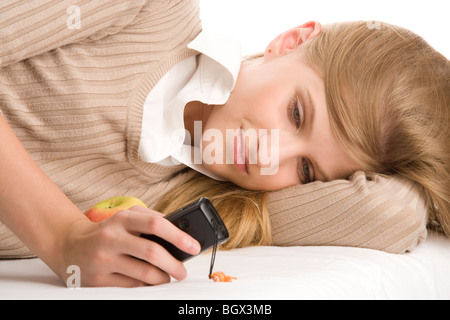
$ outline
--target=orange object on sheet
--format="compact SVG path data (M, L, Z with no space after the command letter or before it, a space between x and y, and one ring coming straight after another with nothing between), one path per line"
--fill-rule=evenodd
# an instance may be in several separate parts
M211 279L215 282L232 282L233 279L238 279L235 277L229 276L220 271L212 273L209 277Z

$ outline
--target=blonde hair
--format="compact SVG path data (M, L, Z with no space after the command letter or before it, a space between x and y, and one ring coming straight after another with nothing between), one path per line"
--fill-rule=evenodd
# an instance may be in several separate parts
M221 247L225 249L238 248L250 246L265 245L271 245L272 241L271 230L268 211L266 203L267 192L253 191L243 189L230 182L217 181L196 172L193 177L185 183L175 187L171 190L159 201L154 209L165 214L167 214L201 197L208 197L211 201L221 216L230 234L230 239Z
M398 174L411 180L419 187L427 203L430 224L450 236L450 134L449 130L450 112L450 85L449 60L436 51L423 39L409 30L384 23L354 22L325 25L321 35L309 42L306 51L306 59L324 80L327 105L332 128L341 143L352 157L356 160L368 171L387 174Z
M449 86L449 64L447 59L434 50L421 38L410 31L389 24L370 25L365 22L351 22L323 26L322 33L309 42L304 51L307 60L323 78L331 125L340 142L352 157L360 163L366 171L388 174L399 174L415 182L424 193L430 213L430 221L439 223L439 228L450 236L449 181ZM173 189L163 197L154 209L164 213L168 213L202 196L209 197L220 213L230 233L230 240L223 248L243 247L253 245L268 245L272 243L270 223L266 200L269 193L245 190L231 183L215 181L200 174L195 174L191 180Z

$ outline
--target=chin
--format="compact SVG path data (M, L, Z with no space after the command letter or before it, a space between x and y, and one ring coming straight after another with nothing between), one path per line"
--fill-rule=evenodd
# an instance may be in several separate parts
M259 188L255 187L249 178L249 177L242 178L232 177L233 178L227 179L227 180L240 187L246 190L255 191L261 190Z

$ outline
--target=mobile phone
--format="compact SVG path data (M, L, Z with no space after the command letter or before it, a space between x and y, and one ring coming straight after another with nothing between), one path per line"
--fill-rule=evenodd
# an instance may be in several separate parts
M225 243L229 237L228 231L220 216L208 198L203 197L171 213L165 217L180 229L187 233L199 242L201 246L201 253L213 247L216 243L219 244ZM158 243L161 245L178 260L183 262L193 257L193 256L179 249L172 244L157 236L153 235L147 235L143 234L142 237Z

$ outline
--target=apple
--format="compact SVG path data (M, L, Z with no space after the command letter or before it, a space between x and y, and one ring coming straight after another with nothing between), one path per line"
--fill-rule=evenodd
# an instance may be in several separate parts
M92 222L99 222L104 220L110 217L119 211L128 209L134 206L141 206L147 208L147 206L138 198L130 196L118 196L101 202L93 206L84 213Z

